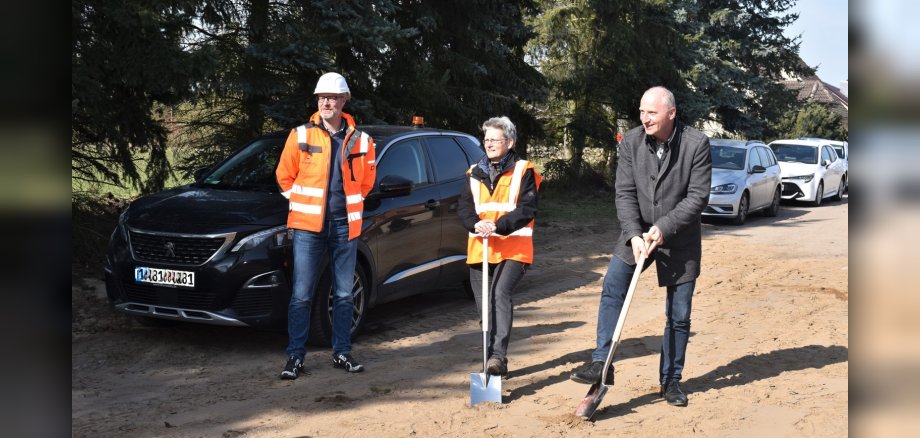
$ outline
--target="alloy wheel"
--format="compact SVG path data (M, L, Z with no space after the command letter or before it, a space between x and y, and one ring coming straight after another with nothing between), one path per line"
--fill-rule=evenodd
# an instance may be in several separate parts
M739 225L743 224L745 222L748 212L749 207L748 192L743 193L739 203L738 213L733 222L734 224Z
M823 193L824 187L823 182L824 181L820 182L817 188L814 201L813 200L812 205L816 207L821 205L823 198Z

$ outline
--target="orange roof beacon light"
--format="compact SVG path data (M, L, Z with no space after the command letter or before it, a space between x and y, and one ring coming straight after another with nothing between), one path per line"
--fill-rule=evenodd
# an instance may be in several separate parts
M412 117L412 125L415 127L424 127L424 118L421 116L416 115Z

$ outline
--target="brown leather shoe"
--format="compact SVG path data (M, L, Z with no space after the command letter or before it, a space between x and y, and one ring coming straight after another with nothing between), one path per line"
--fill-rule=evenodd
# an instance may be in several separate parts
M499 357L490 357L487 362L487 370L488 374L492 375L496 375L503 376L507 374L507 359L497 358Z

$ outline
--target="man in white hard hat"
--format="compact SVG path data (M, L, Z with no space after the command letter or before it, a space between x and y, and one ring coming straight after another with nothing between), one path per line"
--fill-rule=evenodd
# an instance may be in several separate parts
M363 201L374 185L376 168L374 145L371 136L357 130L353 117L342 111L351 95L345 78L339 74L329 72L319 78L314 93L317 99L317 110L306 123L292 130L288 137L276 171L277 180L290 206L287 227L293 230L293 288L288 313L289 343L287 347L288 360L281 374L281 379L296 379L304 369L305 344L308 337L314 289L321 272L324 253L328 253L333 298L331 323L325 319L314 324L328 336L331 328L334 366L354 373L363 371L364 367L351 354L354 276L357 251L357 239L361 232ZM322 319L328 313L317 311ZM325 291L318 299L325 300ZM320 301L321 309L325 309L325 303Z

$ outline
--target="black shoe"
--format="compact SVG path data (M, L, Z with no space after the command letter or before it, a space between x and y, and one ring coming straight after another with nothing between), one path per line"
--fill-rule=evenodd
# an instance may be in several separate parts
M299 374L303 372L304 367L302 359L294 356L290 356L283 370L280 375L281 379L289 380L293 380L298 378Z
M688 398L681 388L678 381L671 381L661 385L660 393L669 405L676 406L687 406L688 402Z
M604 362L600 361L594 361L571 374L570 379L579 383L593 385L600 382L603 372ZM606 385L613 385L614 381L614 367L612 363L607 373Z
M493 375L505 376L507 373L507 359L495 357L490 357L487 362L487 370L488 374Z
M339 353L337 354L333 354L333 363L334 367L338 368L342 368L351 373L358 373L364 371L364 367L348 353Z

